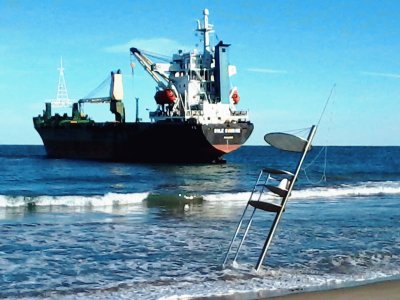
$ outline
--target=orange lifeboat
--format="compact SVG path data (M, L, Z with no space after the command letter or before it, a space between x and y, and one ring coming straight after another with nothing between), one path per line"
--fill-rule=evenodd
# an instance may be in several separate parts
M175 103L176 99L176 97L174 93L171 89L164 89L166 90L157 91L154 97L156 101L157 104L162 105L167 104L171 104Z
M232 93L231 98L233 102L235 105L238 104L239 100L240 102L240 97L238 91L235 89Z

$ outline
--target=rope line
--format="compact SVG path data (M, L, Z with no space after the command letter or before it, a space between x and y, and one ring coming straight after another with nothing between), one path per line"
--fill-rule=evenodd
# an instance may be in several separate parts
M322 119L323 115L324 115L329 102L330 102L331 97L336 86L336 82L335 84L333 84L332 88L326 102L325 101L325 105L323 109L317 124L317 128L318 127Z
M310 127L306 127L308 128L303 128L288 130L283 133L286 133L298 134L301 133L308 132L310 131Z
M314 158L306 167L302 168L303 171L308 182L308 183L313 184L317 184L327 180L326 174L327 164L327 157L328 147L324 146ZM311 180L307 173L307 169L313 165L319 157L320 156L323 151L324 153L324 160L322 174L321 178L317 181L315 182ZM336 86L336 83L334 83L329 94L322 111L319 119L317 123L318 128L320 124L322 119L325 114L328 105L330 101Z
M324 146L314 158L306 167L302 168L302 170L304 173L308 183L313 184L318 184L322 182L326 182L327 178L326 176L327 164L327 159L328 147L326 146ZM317 159L318 159L322 152L324 152L324 160L322 174L320 179L316 181L311 180L310 177L307 172L307 169L314 165Z

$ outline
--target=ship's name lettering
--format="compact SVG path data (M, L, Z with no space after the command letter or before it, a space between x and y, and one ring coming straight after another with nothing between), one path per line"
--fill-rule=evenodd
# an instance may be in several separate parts
M241 129L239 128L215 128L214 131L214 133L222 134L225 133L240 133L241 131Z

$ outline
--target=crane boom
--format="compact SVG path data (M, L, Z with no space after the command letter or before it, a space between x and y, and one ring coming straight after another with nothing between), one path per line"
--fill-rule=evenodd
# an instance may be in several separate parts
M169 82L169 78L166 75L159 72L155 70L154 69L155 64L146 56L138 49L134 47L133 46L130 50L131 54L135 56L138 61L150 75L157 83L160 88L164 89L168 88L167 83L166 85L164 81Z

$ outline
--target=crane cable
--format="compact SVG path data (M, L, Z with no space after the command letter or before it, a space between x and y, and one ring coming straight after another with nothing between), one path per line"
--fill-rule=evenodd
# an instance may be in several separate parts
M111 81L111 76L108 75L97 87L90 92L88 94L85 98L84 96L85 100L87 98L91 98L107 85L110 85Z

